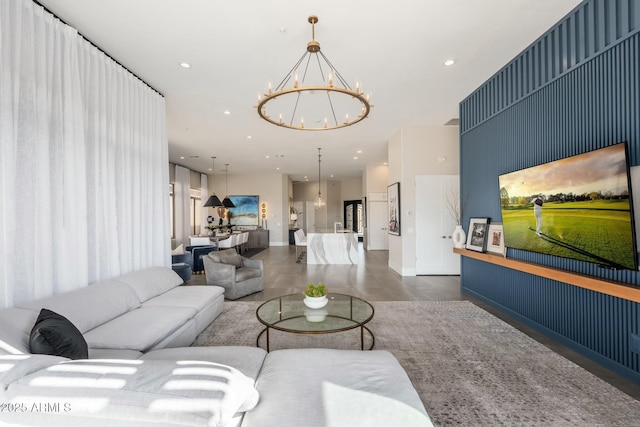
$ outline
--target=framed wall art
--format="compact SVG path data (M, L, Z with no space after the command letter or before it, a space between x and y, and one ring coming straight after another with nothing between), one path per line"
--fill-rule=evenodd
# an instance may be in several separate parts
M388 233L392 235L401 236L401 225L400 220L401 216L400 203L400 183L396 182L388 186L387 192L388 212L389 224L388 229Z
M468 249L480 252L485 252L486 248L489 222L489 218L470 218L469 229L467 238L466 249Z
M243 195L230 195L229 198L231 199L235 206L234 208L229 208L230 222L231 225L244 226L258 226L259 222L259 196L255 195L256 196L251 195L247 196Z
M487 244L486 248L487 252L495 253L506 257L506 250L504 242L503 226L502 223L496 223L492 222L489 224L488 233Z

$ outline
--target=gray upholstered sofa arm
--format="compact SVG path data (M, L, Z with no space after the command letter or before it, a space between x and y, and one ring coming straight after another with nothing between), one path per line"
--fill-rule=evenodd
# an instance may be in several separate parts
M245 267L254 268L259 268L260 270L264 272L263 260L259 259L254 259L242 257L243 266Z

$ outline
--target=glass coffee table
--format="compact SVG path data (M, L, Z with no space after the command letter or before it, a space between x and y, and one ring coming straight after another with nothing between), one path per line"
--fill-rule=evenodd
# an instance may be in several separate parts
M256 311L257 319L266 326L259 334L256 341L258 347L262 335L266 333L266 350L270 351L269 330L273 329L298 334L330 334L360 328L360 348L364 351L364 330L368 332L372 340L369 350L375 346L375 339L373 333L365 325L374 317L374 308L369 302L353 296L333 293L328 294L328 302L325 307L317 309L310 309L303 302L304 297L301 293L282 296L267 301L260 305Z

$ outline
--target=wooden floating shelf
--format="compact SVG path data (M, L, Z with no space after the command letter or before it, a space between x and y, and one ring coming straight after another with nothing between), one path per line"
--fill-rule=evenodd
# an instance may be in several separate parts
M490 263L512 269L558 281L579 287L624 299L636 302L640 302L640 288L619 282L610 281L595 277L567 271L519 260L509 259L496 254L478 252L470 250L453 248L454 253L467 257Z

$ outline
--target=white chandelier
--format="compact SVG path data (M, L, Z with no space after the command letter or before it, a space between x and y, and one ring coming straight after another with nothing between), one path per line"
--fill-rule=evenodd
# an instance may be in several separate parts
M266 93L258 97L257 111L261 118L275 125L295 130L330 130L350 126L359 122L368 116L371 108L370 95L363 92L358 81L355 85L353 90L343 77L320 50L320 45L315 39L315 25L318 21L317 16L310 16L307 21L312 24L312 39L307 45L306 51L289 72L275 88L269 83Z

